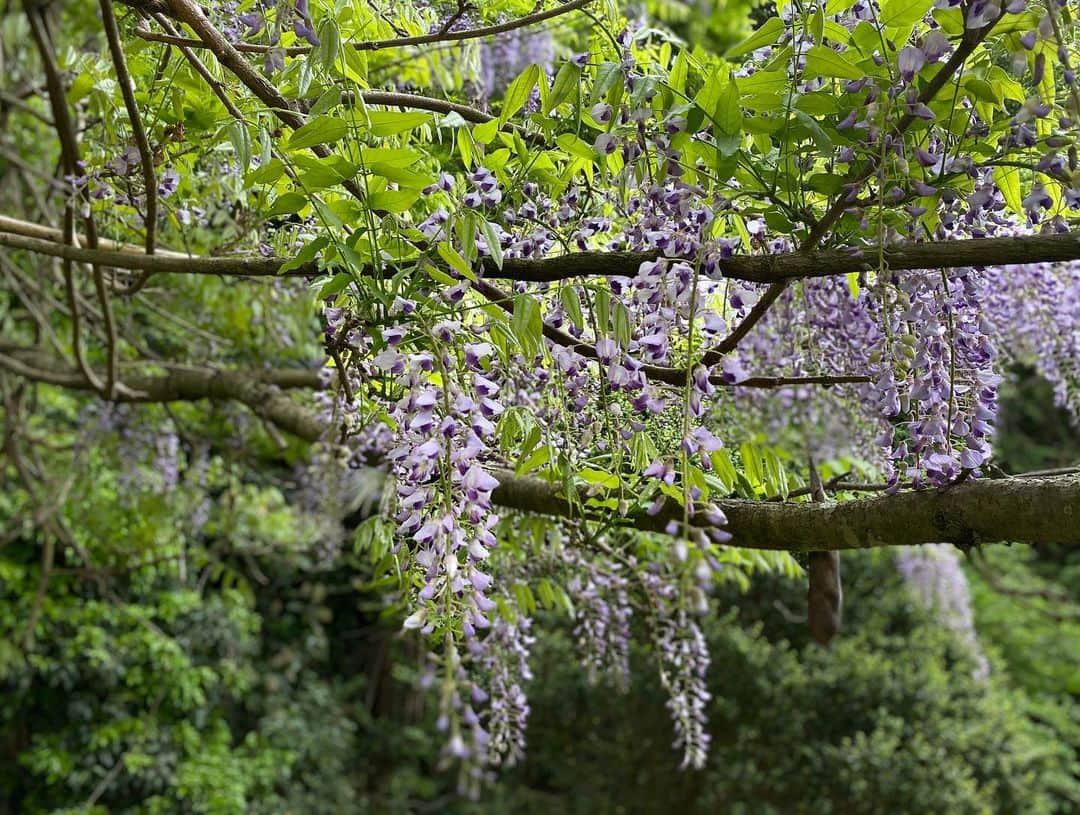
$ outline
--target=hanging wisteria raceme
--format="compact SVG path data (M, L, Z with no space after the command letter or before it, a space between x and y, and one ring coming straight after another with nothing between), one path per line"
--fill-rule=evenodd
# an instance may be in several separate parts
M957 478L962 470L977 471L990 456L989 441L997 408L997 386L1001 379L994 371L995 353L979 306L976 274L968 269L951 273L908 275L894 283L891 300L885 307L888 331L878 351L877 407L892 424L877 441L881 446L890 448L888 458L890 465L904 469L890 471L890 481L895 484L902 480L919 488L925 482L939 487Z
M651 608L652 634L660 667L660 679L668 694L667 706L672 717L676 737L673 746L683 754L681 767L699 769L705 766L710 739L707 729L707 706L710 696L706 679L710 663L708 648L692 607L688 608L688 595L693 595L684 582L674 582L659 569L652 568L641 576ZM707 610L706 606L696 608L698 613Z
M531 65L537 65L549 73L554 59L554 45L550 32L540 31L514 30L490 42L483 42L480 47L480 66L478 81L483 99L501 95L514 78Z
M605 559L587 559L575 551L568 554L567 560L573 576L567 581L567 589L575 599L576 612L574 634L579 649L588 667L591 680L609 682L620 688L627 688L630 680L629 654L631 638L630 624L633 613L630 597L631 588L629 578L617 564Z
M990 665L979 645L975 628L968 583L955 548L945 544L932 544L920 547L904 549L895 556L897 569L922 606L933 611L941 625L954 632L970 651L976 663L974 674L979 680L989 677Z
M469 643L472 655L488 678L486 693L490 701L486 723L490 741L490 753L487 759L491 764L513 766L525 756L525 733L529 712L525 686L533 677L528 663L531 646L536 639L529 633L533 622L527 617L519 617L512 621L499 616L495 621L489 635L482 640L474 639Z
M997 266L985 271L985 309L997 343L1007 349L1012 358L1034 366L1053 386L1057 402L1080 422L1080 270L1070 265L1032 264L1004 269Z

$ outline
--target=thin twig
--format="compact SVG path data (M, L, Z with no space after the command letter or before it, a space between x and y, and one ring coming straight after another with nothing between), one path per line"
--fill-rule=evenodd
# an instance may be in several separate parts
M127 65L111 0L99 0L102 14L106 37L134 139L139 152L145 191L145 242L146 254L154 255L157 220L157 184L152 152L133 91L133 84Z
M596 0L574 0L548 10L494 25L454 32L442 31L429 34L382 40L357 41L347 44L358 51L373 51L448 42L456 42L489 37L537 24L587 6ZM145 40L192 48L213 48L206 41L179 36L175 31L164 35L155 33L143 26L136 26L135 35ZM235 47L238 52L262 54L268 52L273 46L249 43L237 43ZM311 46L294 46L282 49L287 56L297 56L311 52ZM144 6L136 0L121 0L137 9Z
M78 145L51 39L45 24L43 9L34 7L27 10L27 16L46 76L46 82L57 133L60 139L62 162L67 175L74 176L77 172L79 156ZM78 325L77 303L70 261L65 260L64 271L69 301L72 305L73 339L76 357L83 373L92 384L109 398L115 396L117 383L116 375L118 354L116 328L101 265L92 265L94 283L101 309L107 340L107 364L106 379L104 385L90 369L82 354ZM74 209L69 199L65 209L64 230L65 244L74 245ZM90 249L97 249L96 227L92 215L88 213L84 219L87 239ZM81 191L83 198L87 201L87 189L84 185Z

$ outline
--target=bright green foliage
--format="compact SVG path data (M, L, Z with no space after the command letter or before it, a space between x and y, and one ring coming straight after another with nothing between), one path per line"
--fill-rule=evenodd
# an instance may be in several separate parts
M805 441L820 430L795 410L779 428L728 399L710 416L727 442L699 465L682 454L676 482L641 475L657 459L673 458L689 428L682 404L647 417L618 444L630 398L598 385L587 435L551 376L536 402L504 406L484 461L559 484L572 505L612 519L589 525L507 513L496 530L497 618L537 620L527 758L472 802L459 795L428 686L429 656L464 630L450 614L428 643L401 628L424 584L388 520L388 497L337 462L320 469L309 445L280 431L257 404L200 401L123 407L47 385L28 385L5 369L0 375L4 453L0 471L0 810L39 815L276 815L280 813L621 813L1071 815L1080 809L1079 561L1055 549L992 552L985 562L1021 600L981 580L972 566L978 633L994 668L988 682L974 678L972 654L913 601L886 555L845 557L848 613L843 635L830 651L811 644L805 630L803 569L791 554L706 544L689 559L669 537L613 532L621 519L660 496L683 508L689 498L784 499L805 485ZM350 47L356 41L427 34L438 22L437 8L379 1L310 3L320 45L269 73L250 63L291 106L292 125L207 56L214 87L176 50L134 35L135 15L121 9L125 54L155 153L155 172L173 172L177 189L160 197L159 246L200 256L285 257L282 273L313 269L309 279L158 275L142 294L115 294L119 369L343 372L318 306L342 307L374 352L385 350L400 297L420 304L404 346L457 352L476 327L492 342L485 368L555 370L543 322L558 305L570 326L628 349L642 328L607 277L597 275L484 301L471 290L452 339L435 342L427 324L455 311L437 294L508 262L498 232L514 223L499 207L462 204L473 171L490 170L509 210L536 196L581 195L556 249L573 248L573 231L587 215L620 222L642 179L678 177L718 210L705 238L731 240L741 255L763 248L749 221L799 246L842 198L844 175L879 160L841 122L864 106L845 81L892 80L896 45L929 23L961 42L962 17L923 0L885 0L877 23L845 28L818 11L751 8L752 2L598 2L560 32L552 65L530 64L485 90L481 43L415 53ZM711 754L701 772L679 771L645 615L635 616L631 687L595 684L575 641L571 553L615 540L619 556L671 577L681 603L704 597L695 563L717 594L708 617ZM973 48L966 69L929 103L944 153L986 161L1006 208L1021 218L1036 181L1065 215L1063 181L1036 167L1037 150L1003 144L1034 90L1060 113L1073 103L1050 69L1034 89L1004 68L1021 32L1036 22L1028 11ZM111 169L133 138L95 4L79 0L52 8L67 103L79 112L81 159L112 195L88 202L102 237L137 244L143 237L142 212L125 196L139 175ZM884 156L864 218L837 211L831 243L855 245L903 231L934 233L941 193L916 217L882 199L891 186L933 182L957 200L976 190L968 171L918 167L899 154ZM47 195L60 154L42 98L0 109L2 177L28 162L45 189L0 190L4 212L55 224ZM74 371L73 324L60 302L43 318L24 310L21 295L55 269L14 253L0 304L1 351L46 347ZM24 13L0 18L1 91L44 74ZM605 135L631 143L636 125L599 116L604 104L642 112L669 133L675 159L602 150ZM356 433L385 420L402 384L376 374L348 404ZM81 341L92 369L105 370L109 344L88 283ZM423 92L488 108L408 109L398 102L363 102L373 88ZM499 0L468 7L475 27L535 12L533 0ZM674 358L691 368L702 350L693 317L670 336ZM875 478L866 461L843 454L819 463L822 477ZM342 419L342 406L320 384L290 403ZM622 47L614 39L639 5L656 24ZM904 115L902 99L883 96L872 125L889 128ZM440 207L448 207L446 231L433 242L419 228ZM753 72L738 72L743 58L765 47L776 52ZM929 125L917 121L898 141L921 148ZM1038 463L1050 463L1062 434L1042 441ZM985 131L969 132L963 111L979 113ZM820 361L810 333L789 336ZM274 47L304 44L288 27ZM926 65L911 82L924 88L936 69ZM218 25L238 9L207 8ZM874 279L848 277L853 297ZM727 291L712 304L728 318ZM432 189L447 172L457 188Z

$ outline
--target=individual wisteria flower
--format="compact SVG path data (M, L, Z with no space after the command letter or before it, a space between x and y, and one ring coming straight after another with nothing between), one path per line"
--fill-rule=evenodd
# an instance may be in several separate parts
M319 45L320 41L313 27L309 7L309 0L296 0L295 5L296 16L293 21L293 30L296 35L306 40L310 45L315 46Z
M1053 205L1053 200L1046 191L1045 187L1040 183L1038 183L1033 186L1031 193L1023 199L1022 205L1032 223L1038 223L1041 216L1041 211L1050 209Z
M912 82L915 76L927 62L927 57L923 50L914 46L907 46L900 51L897 62L900 73L903 80L908 83Z
M979 29L989 25L997 20L1002 14L1001 7L993 0L975 0L968 7L965 19L965 28L970 29Z
M178 188L180 180L180 174L173 168L167 168L161 176L158 182L158 194L164 198L170 197Z
M616 138L613 134L607 133L601 133L594 142L594 149L603 156L610 155L616 151L618 147L618 143Z

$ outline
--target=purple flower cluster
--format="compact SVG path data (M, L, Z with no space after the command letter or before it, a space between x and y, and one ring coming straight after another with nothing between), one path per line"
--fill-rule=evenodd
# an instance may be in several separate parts
M498 617L488 635L483 640L473 639L469 645L474 658L488 677L488 691L487 732L489 736L489 752L487 759L490 764L513 766L525 756L525 731L530 710L524 687L533 677L528 662L534 638L529 632L533 622L527 617L518 617L514 622Z
M997 386L1001 379L994 371L996 355L980 305L980 287L974 270L956 270L947 274L906 274L894 281L895 300L886 308L887 338L883 341L876 385L878 408L891 425L878 440L878 444L889 449L888 459L904 471L891 473L892 480L902 479L920 487L924 479L936 487L958 478L961 470L977 471L990 457L989 443L997 410Z
M482 98L486 100L500 95L515 78L530 65L536 64L545 72L550 74L555 55L553 38L549 31L539 30L516 29L489 42L482 42L480 46L480 66L477 79Z
M922 607L934 610L940 624L952 631L970 650L976 661L975 677L983 680L989 676L990 666L979 645L976 633L968 583L954 547L948 544L929 544L924 546L901 549L895 556L896 566L904 581L913 591Z
M668 694L666 705L671 715L675 732L674 748L683 751L682 768L702 769L705 765L711 738L707 730L707 706L711 697L707 685L707 674L710 663L708 648L700 627L675 596L677 589L653 570L645 576L654 602L654 643L659 661L661 682Z
M567 583L567 589L574 599L576 612L574 635L589 671L591 680L595 682L602 678L621 689L628 688L630 679L629 650L630 646L632 607L630 602L629 579L616 564L605 558L586 558L577 550L567 552L567 565L571 567L573 575Z
M1053 386L1057 403L1071 412L1080 424L1080 268L1075 264L1028 264L1009 268L991 267L984 271L984 310L991 318L995 340L1008 350L1010 357L1034 366Z

